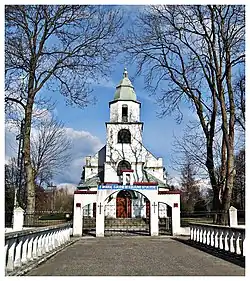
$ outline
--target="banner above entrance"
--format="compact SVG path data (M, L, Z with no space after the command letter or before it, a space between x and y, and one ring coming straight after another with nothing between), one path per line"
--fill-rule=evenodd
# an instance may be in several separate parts
M143 186L142 184L142 186L136 185L99 185L98 188L98 190L157 190L157 186L146 186L148 185Z

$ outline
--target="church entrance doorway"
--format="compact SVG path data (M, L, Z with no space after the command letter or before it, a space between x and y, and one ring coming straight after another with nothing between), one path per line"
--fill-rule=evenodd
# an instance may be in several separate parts
M106 199L105 203L104 214L105 218L104 225L104 235L107 236L120 235L118 236L139 235L150 235L150 202L144 195L139 192L132 190L121 190Z
M131 205L132 199L131 192L129 192L125 190L121 190L117 195L116 200L116 218L131 218L131 214L132 210L131 209Z

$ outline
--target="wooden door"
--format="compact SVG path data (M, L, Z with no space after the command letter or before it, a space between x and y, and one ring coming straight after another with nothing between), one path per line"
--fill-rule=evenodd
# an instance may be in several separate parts
M117 197L116 202L116 217L119 218L131 218L131 212L132 214L131 205L131 199L126 197Z

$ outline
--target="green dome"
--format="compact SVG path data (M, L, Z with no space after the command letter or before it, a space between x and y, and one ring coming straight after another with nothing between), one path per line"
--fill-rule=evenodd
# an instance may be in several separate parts
M123 79L120 82L116 88L116 91L114 96L114 100L129 100L136 101L136 96L133 85L132 84L128 77L128 73L125 67L123 75Z

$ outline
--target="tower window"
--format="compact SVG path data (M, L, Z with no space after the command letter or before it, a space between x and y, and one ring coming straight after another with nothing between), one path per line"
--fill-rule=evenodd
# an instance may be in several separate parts
M131 143L131 134L129 130L127 129L121 129L118 133L118 143Z
M123 160L119 162L117 169L117 175L119 176L123 173L120 171L125 170L131 170L131 165L128 161L124 160Z
M128 122L128 106L126 105L122 105L122 122Z

